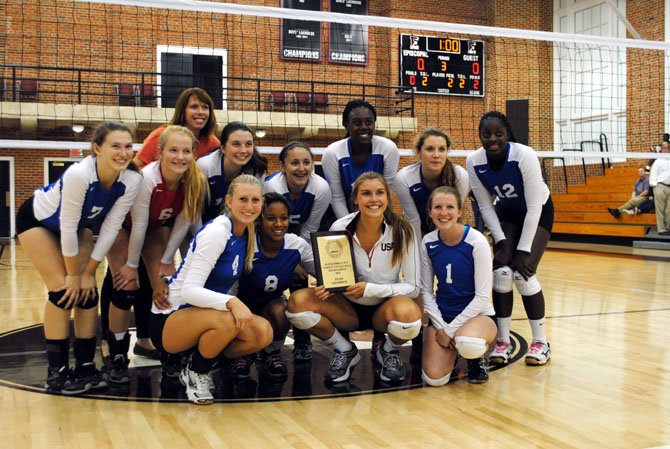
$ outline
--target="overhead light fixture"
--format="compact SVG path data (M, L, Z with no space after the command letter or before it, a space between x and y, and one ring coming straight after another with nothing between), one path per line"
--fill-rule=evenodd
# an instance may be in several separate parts
M266 130L264 129L257 129L255 132L255 136L260 139L264 138L266 135Z
M85 128L84 125L78 124L76 124L72 126L72 131L78 134L84 131Z

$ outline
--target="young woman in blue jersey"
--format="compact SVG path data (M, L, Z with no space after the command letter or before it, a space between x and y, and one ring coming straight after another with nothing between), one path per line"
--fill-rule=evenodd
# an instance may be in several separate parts
M465 199L470 187L467 173L465 169L452 163L448 158L448 151L451 145L451 141L448 135L438 128L427 128L417 138L415 145L420 161L405 167L399 171L395 183L395 189L403 210L404 216L413 226L417 236L422 236L429 232L433 229L433 223L427 215L427 201L430 194L434 189L440 186L450 186L458 189L461 198Z
M412 227L407 221L393 213L390 203L390 190L384 178L378 173L366 172L357 179L352 190L354 205L360 210L336 221L330 230L345 230L352 237L355 262L359 282L348 287L344 293L329 294L323 286L296 291L290 296L287 316L294 326L305 330L335 348L326 377L327 382L340 382L348 379L352 368L360 361L360 355L355 345L339 332L370 329L388 333L386 340L375 351L376 360L381 364L380 377L382 381L397 382L404 380L405 372L398 350L402 344L418 335L421 327L421 309L414 299L419 296L418 245Z
M237 294L253 313L266 318L273 327L273 342L260 353L266 371L272 378L285 379L287 375L287 369L281 357L280 351L290 326L285 314L286 310L286 299L282 293L291 286L296 267L300 265L305 272L314 275L314 262L311 247L306 241L294 234L287 232L289 228L289 203L285 197L277 193L265 193L264 198L264 205L257 227L257 235L254 253L253 269L241 277ZM231 367L230 373L233 378L247 378L256 355L238 358Z
M154 305L152 309L151 334L154 345L167 353L174 354L193 349L187 365L180 372L180 380L186 388L188 399L195 404L210 404L213 400L210 372L220 354L230 359L254 353L270 344L272 340L272 328L266 319L253 314L239 298L229 293L244 271L251 272L255 237L254 222L259 216L263 202L261 183L252 175L240 175L231 182L225 200L226 213L215 218L203 226L192 239L185 257L176 274L169 279L167 296L154 295Z
M376 172L383 176L389 186L392 187L396 176L399 159L399 151L394 142L388 139L374 134L377 115L374 106L363 100L352 100L346 105L342 115L342 123L347 132L346 137L329 145L323 154L322 163L324 174L330 185L332 193L332 205L335 216L339 219L353 211L352 196L352 187L357 178L362 174L370 171Z
M452 187L441 186L434 190L428 199L428 213L436 229L424 236L420 249L421 261L421 291L424 309L430 318L430 324L425 332L422 362L422 379L430 386L440 386L448 383L458 355L468 360L468 378L471 383L485 383L488 379L485 354L496 338L495 313L490 301L490 294L492 286L492 260L488 241L478 230L457 222L462 215L460 192ZM435 290L435 278L437 278L437 290Z
M276 192L282 195L287 199L289 206L289 232L300 236L311 244L310 235L319 229L322 219L331 202L331 190L326 181L314 172L313 155L309 146L303 143L294 141L287 144L281 151L279 155L281 171L273 175L265 181L264 188L265 192ZM312 359L312 347L310 337L306 332L294 328L293 332L294 344L293 356L295 362L305 362ZM308 287L306 273L296 274L290 291Z
M532 332L532 343L525 359L527 365L543 365L550 359L551 351L546 337L545 318L545 302L541 286L536 275L537 268L549 240L553 223L554 209L549 190L542 178L540 163L533 149L516 142L510 124L502 113L493 111L482 115L479 126L479 134L483 147L470 154L467 158L466 165L471 184L483 218L494 239L493 280L493 302L496 313L498 329L498 340L489 361L494 364L506 364L509 360L512 350L509 338L513 305L513 284L521 295Z
M258 152L254 144L252 129L242 122L230 122L223 129L221 135L221 149L198 159L197 163L208 179L210 194L203 213L203 223L218 216L224 205L224 198L227 193L230 182L240 174L250 174L263 181L268 164L267 159Z
M143 170L143 179L139 194L115 242L107 256L113 279L113 287L109 312L109 330L107 336L110 352L110 362L108 368L108 382L120 384L129 382L127 353L130 339L128 331L131 307L137 308L140 303L145 301L151 304L151 295L141 296L138 269L141 257L146 268L151 290L162 287L161 277L174 275L175 271L173 259L178 247L184 239L191 225L200 221L203 200L206 196L207 182L202 172L196 164L194 155L195 135L187 128L170 124L160 136L159 147L159 159L146 165Z
M126 125L114 122L104 122L96 128L92 141L93 155L70 167L55 183L37 190L20 208L17 215L17 234L23 250L32 261L47 287L48 299L45 309L44 327L49 365L46 388L51 391L60 391L65 394L79 394L94 388L106 387L106 383L93 362L96 345L95 333L98 314L98 298L95 276L96 269L113 243L124 218L135 200L142 177L133 164L132 134ZM75 370L69 370L69 326L72 309L74 313L75 340L74 345ZM94 247L91 227L101 224L99 237Z

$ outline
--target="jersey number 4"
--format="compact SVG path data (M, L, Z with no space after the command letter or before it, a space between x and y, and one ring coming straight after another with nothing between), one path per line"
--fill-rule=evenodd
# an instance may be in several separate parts
M499 186L494 186L494 191L495 189L496 195L500 198L514 198L518 197L518 195L515 191L514 185L510 184L504 184L502 187L502 192Z

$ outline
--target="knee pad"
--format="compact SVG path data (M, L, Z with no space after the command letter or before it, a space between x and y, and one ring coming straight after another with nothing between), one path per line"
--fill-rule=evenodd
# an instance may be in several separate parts
M513 276L512 269L507 266L503 266L493 271L493 290L498 293L508 293L512 292L513 286Z
M542 290L539 282L536 275L530 277L526 281L518 272L514 272L514 283L516 287L518 292L523 296L530 296L534 295L538 293Z
M321 319L321 315L317 313L310 311L298 312L294 313L287 311L285 313L287 318L291 323L295 327L299 329L306 330L311 328L315 326Z
M388 333L399 339L404 340L410 340L416 337L419 333L421 329L422 321L418 320L413 322L400 322L395 320L391 320L388 324L387 329Z
M477 359L481 357L486 353L487 347L486 341L480 338L463 336L456 336L454 339L456 348L460 356L466 359Z
M451 374L451 372L447 373L446 375L439 379L433 379L427 376L423 370L422 371L422 380L429 386L433 387L437 387L445 385L449 382Z
M77 304L77 308L82 309L88 309L97 308L99 301L99 297L98 290L99 289L95 288L92 294L85 303L81 303Z
M61 302L63 303L58 304L58 302L62 299L65 294L65 290L61 290L63 291L58 291L54 292L52 291L48 292L48 301L55 305L55 306L64 310L69 310L65 308L65 304L68 302L66 301Z
M128 291L124 290L114 290L111 296L111 303L118 308L122 310L128 311L134 305L136 301L138 296L139 290L132 290Z

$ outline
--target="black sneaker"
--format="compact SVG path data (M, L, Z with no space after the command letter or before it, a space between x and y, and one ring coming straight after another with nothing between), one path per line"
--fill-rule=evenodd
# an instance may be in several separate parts
M121 354L115 355L113 360L110 361L107 372L108 376L108 382L116 384L125 384L130 382L129 374L128 369L129 360L125 355Z
M384 344L385 340L385 336L379 337L374 336L371 345L371 350L370 354L373 359L375 359L380 347Z
M74 369L62 388L62 393L68 395L82 394L92 389L107 388L107 382L100 371L96 369L94 362L88 362Z
M278 379L284 379L288 376L288 372L287 368L282 359L280 350L277 350L270 353L267 353L264 351L261 352L261 357L263 361L263 365L265 370L267 374L273 378Z
M607 209L608 211L614 218L619 219L621 214L619 210L618 209L608 208Z
M328 382L341 382L346 380L350 377L351 369L360 362L361 357L356 345L352 343L352 349L345 352L341 352L336 349L332 358L331 359L329 367L325 375L325 380Z
M60 392L64 387L69 376L71 372L68 366L63 366L59 368L55 367L49 367L48 371L48 375L45 386L46 390L52 392Z
M229 368L229 376L234 379L244 379L250 377L250 370L256 359L256 354L249 355L236 358L233 360Z
M313 357L313 348L311 342L294 342L293 357L294 362L300 363L307 362L311 361Z
M467 360L468 368L468 382L474 384L479 384L486 383L489 379L487 371L488 363L485 357L475 359L471 359Z
M393 383L402 381L405 377L404 365L399 355L399 350L393 350L387 353L384 349L384 345L382 343L376 353L376 360L381 364L380 379L384 381Z
M181 370L186 366L185 359L182 353L172 354L168 353L164 353L161 359L161 364L162 370L164 375L172 379L178 379L180 376Z

